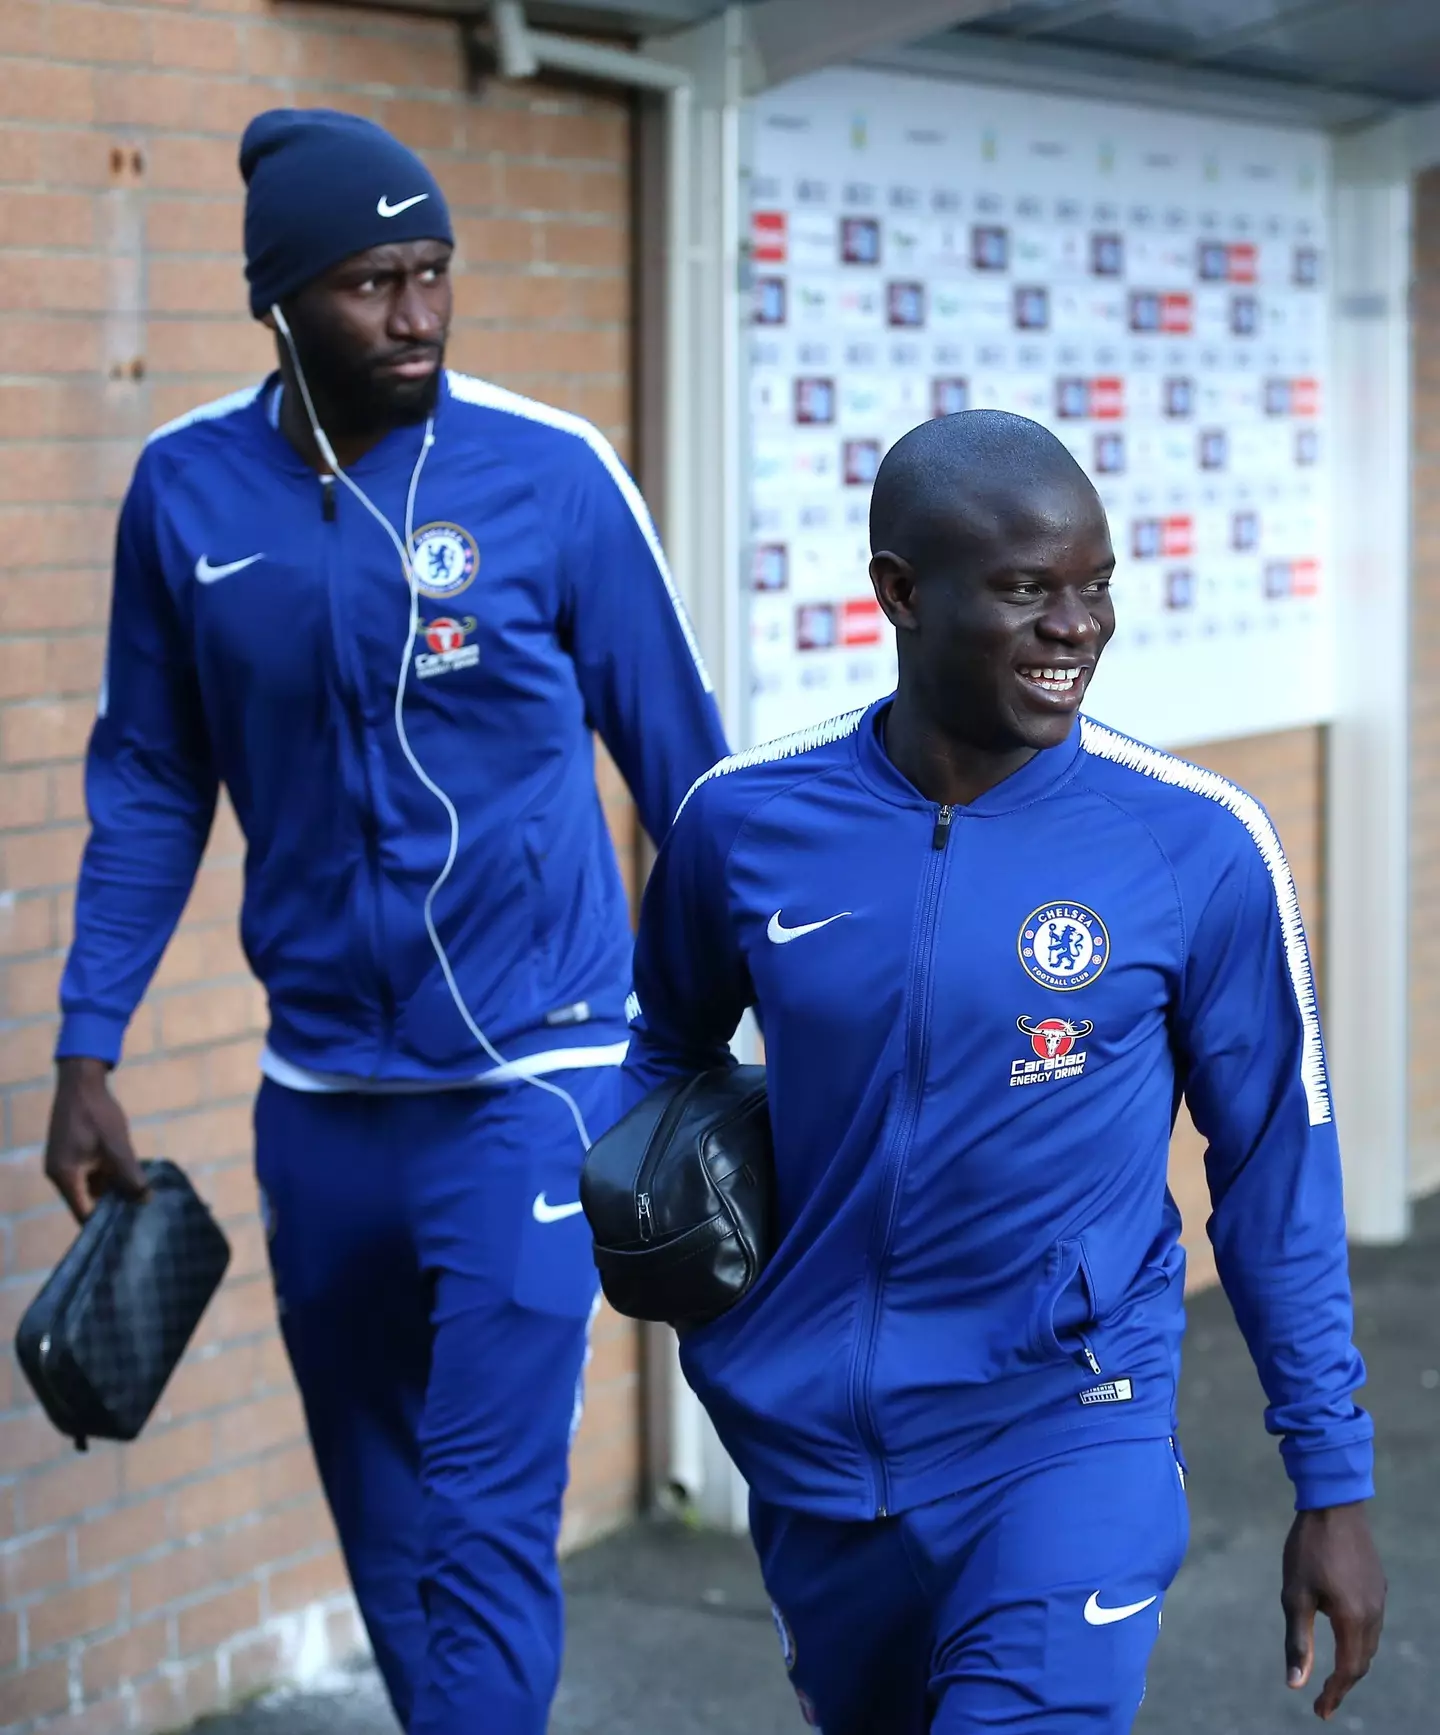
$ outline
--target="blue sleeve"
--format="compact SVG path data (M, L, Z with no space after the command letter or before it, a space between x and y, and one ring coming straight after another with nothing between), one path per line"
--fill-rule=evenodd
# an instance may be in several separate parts
M211 829L218 790L192 657L156 552L151 480L143 457L120 517L105 673L86 761L85 784L91 832L84 852L77 891L74 937L59 989L63 1018L56 1053L118 1062L125 1031L183 911Z
M727 889L726 863L735 828L709 815L706 785L687 802L661 847L643 898L635 954L630 1046L623 1072L624 1107L628 1108L661 1083L735 1063L729 1043L755 994L734 932Z
M1311 967L1295 890L1280 845L1266 822L1265 855L1246 838L1221 866L1190 939L1176 1035L1187 1101L1197 1127L1208 1142L1206 1169L1213 1210L1209 1225L1219 1273L1267 1395L1266 1427L1279 1441L1300 1510L1360 1501L1373 1495L1373 1426L1353 1398L1366 1373L1352 1340L1353 1320L1340 1163Z
M646 831L657 845L662 841L685 795L700 776L728 752L718 709L690 624L641 495L610 446L593 431L581 457L582 473L573 495L565 558L568 585L565 628L591 726L599 732L632 792Z

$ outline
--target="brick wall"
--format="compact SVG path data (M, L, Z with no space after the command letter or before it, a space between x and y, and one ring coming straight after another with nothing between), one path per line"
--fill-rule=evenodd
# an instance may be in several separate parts
M1320 729L1299 729L1182 749L1180 755L1237 783L1264 804L1277 829L1291 865L1315 961L1323 1014L1324 984L1321 942L1324 914L1324 735ZM1204 1144L1182 1106L1171 1153L1170 1185L1185 1221L1184 1241L1189 1255L1188 1286L1192 1290L1215 1282L1214 1260L1204 1228L1210 1210L1203 1166Z
M626 450L629 430L629 111L623 102L541 86L467 94L457 31L442 22L243 0L82 3L0 0L0 871L0 1327L8 1344L16 1318L73 1232L38 1170L49 1097L56 979L70 930L71 888L84 833L80 765L101 663L114 513L143 434L163 421L256 376L272 362L268 339L244 314L236 144L245 120L264 107L295 102L350 108L381 120L428 156L453 201L460 245L454 363L591 416ZM249 1164L249 1112L263 1008L234 938L241 842L223 814L192 902L133 1030L117 1085L143 1151L184 1161L226 1226L234 1247L233 1270L143 1441L78 1457L44 1423L7 1355L0 1367L0 1726L76 1732L172 1727L263 1680L350 1649L358 1635L275 1326ZM613 1523L634 1504L638 1407L635 1334L613 1316L600 1322L565 1534L572 1543ZM612 823L630 866L635 820L612 769L603 772Z
M1410 1009L1410 1143L1412 1188L1418 1193L1440 1187L1440 1071L1434 1064L1427 1037L1440 1019L1440 893L1440 169L1420 176L1415 187L1413 495L1413 547L1410 793L1411 810Z

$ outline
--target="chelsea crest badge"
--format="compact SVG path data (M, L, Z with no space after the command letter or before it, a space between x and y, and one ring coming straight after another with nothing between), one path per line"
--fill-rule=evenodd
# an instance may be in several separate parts
M1018 942L1020 964L1033 981L1050 990L1062 992L1078 990L1094 981L1105 968L1111 948L1105 924L1094 911L1083 905L1063 901L1039 907L1023 923Z
M417 588L422 596L438 600L451 599L469 587L478 573L480 558L477 542L468 531L451 522L434 522L416 529L412 550L412 560Z

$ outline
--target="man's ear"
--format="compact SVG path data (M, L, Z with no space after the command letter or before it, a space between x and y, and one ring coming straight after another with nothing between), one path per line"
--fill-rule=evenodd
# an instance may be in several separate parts
M915 631L919 625L916 609L916 575L910 563L902 557L890 551L876 551L870 563L869 572L876 595L883 612L897 631Z

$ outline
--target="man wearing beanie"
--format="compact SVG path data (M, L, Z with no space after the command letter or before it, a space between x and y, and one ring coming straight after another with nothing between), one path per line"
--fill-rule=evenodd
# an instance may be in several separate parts
M106 1075L188 897L223 785L248 841L241 937L271 1014L255 1117L258 1173L282 1328L358 1600L399 1719L410 1735L541 1735L558 1675L562 1616L554 1550L596 1279L576 1185L584 1148L614 1118L630 987L629 914L594 780L592 729L612 752L657 843L691 784L726 751L712 692L643 502L607 442L586 422L442 368L450 314L451 223L440 186L415 156L373 123L329 111L275 111L252 121L241 144L250 310L277 333L278 369L264 382L161 428L141 455L120 519L108 656L86 770L90 821L68 963L46 1170L80 1217L101 1191L138 1192L142 1179Z

